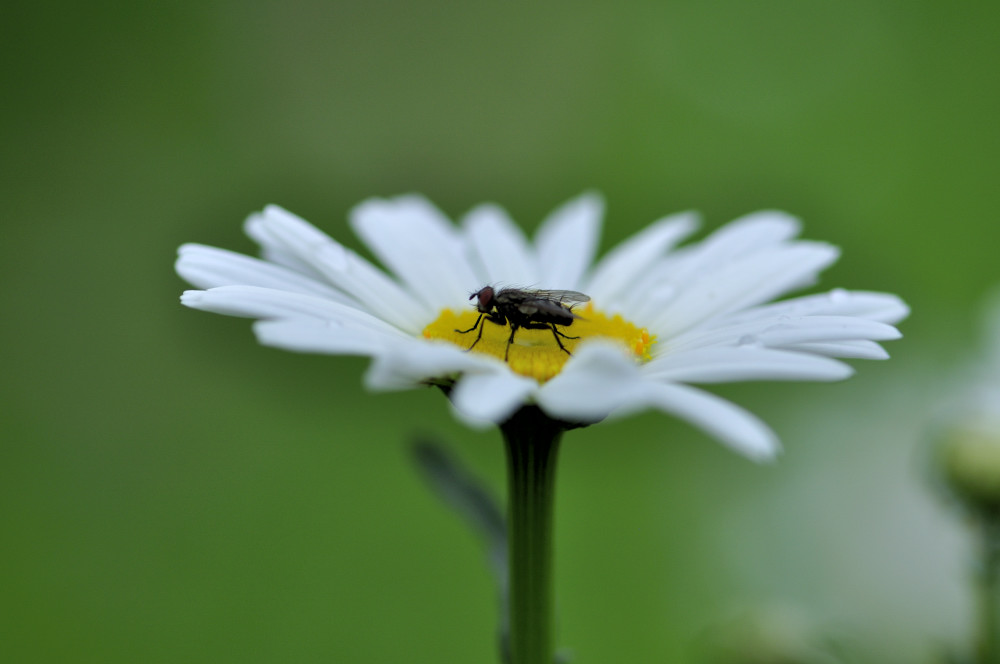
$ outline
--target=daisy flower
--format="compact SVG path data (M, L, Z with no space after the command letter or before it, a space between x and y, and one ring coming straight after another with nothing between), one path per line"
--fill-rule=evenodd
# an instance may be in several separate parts
M754 460L770 458L780 448L775 434L753 414L693 385L756 380L838 380L850 376L852 368L838 359L887 359L880 342L900 337L893 325L909 314L906 304L891 294L839 290L778 301L773 300L813 284L819 273L837 259L839 250L828 244L796 239L801 224L783 212L763 211L737 219L698 242L679 246L699 226L695 213L681 213L661 219L594 262L603 210L601 198L586 193L554 211L530 242L502 209L492 204L475 207L456 226L425 199L414 195L364 201L350 212L351 226L386 269L380 268L286 210L272 205L246 219L245 232L262 247L260 259L198 244L182 245L176 271L200 290L185 291L181 301L191 308L258 319L253 328L260 343L293 351L368 356L373 359L364 381L372 390L395 390L430 384L445 386L458 417L473 423L502 423L525 405L534 405L552 419L581 425L653 407L685 420ZM481 320L481 339L470 349L478 331L468 332L480 315L470 297L488 284L498 291L505 287L570 290L588 295L590 301L573 309L572 325L519 330L511 344L511 327Z

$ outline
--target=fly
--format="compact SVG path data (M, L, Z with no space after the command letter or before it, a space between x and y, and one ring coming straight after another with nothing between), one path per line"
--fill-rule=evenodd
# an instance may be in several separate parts
M476 299L479 316L475 324L467 330L454 330L462 334L469 333L479 328L476 339L467 350L471 350L481 339L486 320L499 325L509 325L511 330L505 351L505 362L509 357L509 351L518 329L550 329L559 348L571 356L560 340L580 338L566 335L555 326L568 326L580 317L572 311L573 306L589 301L590 297L579 292L563 290L538 290L507 288L497 290L489 285L470 295L470 300Z

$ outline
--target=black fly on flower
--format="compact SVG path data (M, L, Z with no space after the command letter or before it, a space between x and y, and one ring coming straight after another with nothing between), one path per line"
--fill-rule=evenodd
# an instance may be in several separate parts
M564 290L540 290L509 288L497 290L490 286L486 286L470 295L469 300L478 299L476 307L479 314L475 324L467 330L455 330L463 335L479 328L476 339L467 350L471 350L480 340L485 324L484 319L499 325L509 325L511 329L505 352L505 361L509 360L509 350L518 329L550 329L559 348L570 355L559 338L572 339L580 338L567 335L557 329L555 325L568 326L580 317L571 310L575 305L589 301L590 297L580 292Z

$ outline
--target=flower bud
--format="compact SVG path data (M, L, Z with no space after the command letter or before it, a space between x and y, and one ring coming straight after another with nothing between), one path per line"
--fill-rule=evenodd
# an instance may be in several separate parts
M964 505L975 513L982 515L1000 515L1000 413L982 416L965 425L957 427L945 435L940 445L938 458L941 474L952 494Z

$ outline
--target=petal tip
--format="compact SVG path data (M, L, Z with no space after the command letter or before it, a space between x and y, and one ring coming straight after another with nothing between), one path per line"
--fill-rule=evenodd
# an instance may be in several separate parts
M205 291L201 290L188 290L183 292L179 299L182 305L189 306L193 306L203 301L204 299Z

